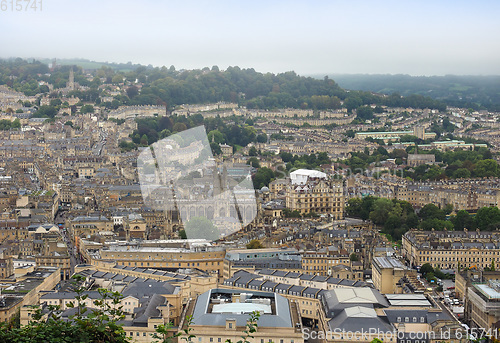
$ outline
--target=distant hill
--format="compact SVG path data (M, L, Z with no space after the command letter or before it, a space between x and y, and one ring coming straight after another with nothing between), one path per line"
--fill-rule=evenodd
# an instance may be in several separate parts
M427 96L444 101L449 105L479 109L485 108L496 111L500 111L500 76L459 76L455 75L437 76L413 76L400 74L396 75L380 74L373 75L365 74L333 74L328 76L337 82L343 89L369 91L386 94L399 93L404 96L412 94L417 94Z
M317 110L335 110L345 107L350 114L355 110L359 120L372 119L374 111L383 111L382 106L397 107L427 108L442 111L446 110L446 103L421 94L413 94L403 97L397 94L385 97L365 91L345 91L333 80L327 77L319 79L301 76L292 71L278 74L256 72L253 68L243 69L236 66L221 70L217 67L189 70L176 70L174 66L161 68L131 64L100 63L81 59L62 59L56 61L56 67L51 70L45 62L53 61L24 60L20 58L0 59L0 85L6 85L29 96L50 92L46 84L41 85L41 81L51 84L54 89L64 88L67 84L71 68L74 72L74 80L89 89L72 91L71 95L77 96L83 101L99 103L101 91L98 87L103 83L126 86L126 94L117 95L111 100L102 105L112 110L122 105L167 105L171 108L183 104L195 104L212 103L221 101L236 103L249 109L299 108ZM88 78L85 72L94 67L93 78ZM134 83L140 83L140 90ZM373 109L369 105L379 105Z
M99 69L104 66L111 68L117 71L127 72L128 71L132 71L141 66L140 64L132 64L131 62L125 63L98 62L85 59L76 58L72 59L57 59L56 64L61 66L70 65L77 65L87 70L95 70ZM48 64L52 63L54 61L51 59L36 59L43 63Z

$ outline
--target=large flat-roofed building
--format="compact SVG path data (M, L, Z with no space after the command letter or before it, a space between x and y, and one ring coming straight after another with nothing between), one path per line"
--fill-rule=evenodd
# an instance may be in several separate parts
M297 304L276 293L256 291L246 291L227 289L213 289L198 296L194 305L188 307L186 314L192 316L191 334L195 335L197 342L206 343L212 342L216 343L228 340L235 342L240 340L252 312L256 311L260 313L258 321L258 329L253 334L252 342L300 343L304 341L302 334L302 326L298 310Z
M471 149L483 147L485 148L489 147L485 144L480 144L466 143L465 141L459 140L449 140L445 141L436 141L431 143L431 149L436 148L442 150L446 150L458 148L467 149Z
M373 139L381 139L385 141L398 141L401 137L411 135L423 140L428 139L433 139L436 137L436 133L432 132L425 132L425 128L418 126L411 131L410 130L400 131L368 132L359 132L355 133L355 138L360 139L372 138Z
M7 322L25 305L37 305L40 297L41 293L53 290L60 281L61 277L60 272L58 268L45 268L37 268L34 272L28 273L20 277L16 278L15 282L5 283L0 286L0 322Z
M108 231L108 232L113 230L113 221L103 216L79 216L67 222L68 231L73 241L78 237L89 237L92 235L100 233L98 232Z
M456 270L460 268L472 268L483 269L487 267L491 267L493 261L495 265L500 265L500 232L496 231L427 231L411 230L402 237L402 254L409 262L411 266L421 266L426 263L430 264L435 268Z
M210 242L203 240L189 239L187 240L170 240L142 241L140 246L132 243L111 244L107 246L103 246L93 247L92 242L82 241L82 255L86 258L88 263L97 266L102 266L106 265L111 261L115 262L119 265L134 267L153 268L194 268L218 275L222 275L224 257L225 253L225 247L212 246Z
M98 286L120 292L123 296L116 305L120 307L124 313L124 317L119 322L131 342L152 342L157 326L171 323L172 327L166 329L172 334L176 333L186 305L190 299L216 287L216 278L192 269L188 270L177 270L170 272L154 269L134 268L118 266L112 266L98 270L89 265L77 265L78 274L86 278L80 285L84 288L94 287L83 293L85 297L82 301L89 310L95 307L94 301L102 298L101 294L93 289ZM51 313L48 306L58 306L61 311L60 317L64 320L69 320L74 313L74 308L69 304L75 301L76 293L66 285L56 291L46 292L39 298L39 303L42 314L46 316ZM31 319L30 314L35 310L31 307L25 306L21 310L21 325L27 325ZM109 298L103 301L112 306L113 300Z
M467 270L462 270L455 274L455 297L465 302L469 288L474 284L485 283L491 280L495 280L500 279L500 270L488 270L466 269Z
M250 270L266 268L273 269L301 270L301 254L295 249L264 248L266 249L242 249L228 250L225 255L223 277L227 279L233 275L235 271L242 269L250 269Z
M490 280L486 283L480 284L473 284L468 290L466 302L467 316L470 321L471 328L479 328L496 332L500 327L500 280Z
M314 336L318 337L319 332L324 333L324 342L332 343L359 342L369 342L376 338L386 342L406 342L410 343L423 342L465 342L464 333L459 322L446 311L436 304L432 298L422 294L389 294L383 295L377 290L370 288L337 288L322 293L321 298L322 309L318 323L318 328ZM308 329L306 338L313 338L310 331L316 331Z
M394 293L402 293L402 284L400 281L409 271L407 267L399 260L393 257L374 257L372 261L372 280L375 287L377 289L383 294Z
M290 272L282 270L265 270L257 271L255 275L244 270L239 270L230 278L225 280L221 288L226 288L256 291L275 292L297 303L302 318L310 320L319 320L320 299L323 293L330 289L339 288L368 287L367 283L360 281L341 279L294 272Z

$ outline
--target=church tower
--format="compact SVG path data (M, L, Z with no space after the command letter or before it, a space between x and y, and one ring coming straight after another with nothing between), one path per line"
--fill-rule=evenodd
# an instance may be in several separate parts
M69 77L69 81L67 87L71 90L75 90L74 73L73 68L70 69Z

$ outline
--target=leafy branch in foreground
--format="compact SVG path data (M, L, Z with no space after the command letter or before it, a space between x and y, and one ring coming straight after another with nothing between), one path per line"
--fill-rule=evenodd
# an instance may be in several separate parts
M258 325L257 323L260 317L260 312L258 311L254 311L250 313L250 317L247 321L246 325L246 329L242 332L245 334L240 337L243 338L235 343L250 343L249 339L253 339L254 338L253 334L257 331ZM226 342L227 343L233 343L229 338Z
M31 318L27 325L13 327L0 322L0 342L33 343L57 342L66 343L79 342L83 343L106 342L121 343L130 342L118 320L125 317L120 305L122 296L119 292L112 292L105 289L99 289L101 298L92 303L97 307L89 311L86 305L87 294L85 294L86 289L80 286L85 277L75 274L74 279L76 305L72 303L68 304L68 308L76 308L76 314L68 317L70 321L66 321L61 318L62 311L59 306L51 305L45 307L31 306L32 311Z
M174 325L170 322L164 325L159 325L156 329L156 333L151 336L155 339L159 339L160 340L155 342L160 343L170 343L174 341L174 338L178 338L184 334L186 336L180 338L187 342L191 341L191 339L197 336L189 333L194 329L191 327L193 323L193 319L191 315L187 315L186 318L186 328L176 333L170 334L170 330Z

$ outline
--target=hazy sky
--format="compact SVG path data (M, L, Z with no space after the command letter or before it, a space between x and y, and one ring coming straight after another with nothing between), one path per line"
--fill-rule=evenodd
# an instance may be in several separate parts
M421 0L417 1L359 1L355 0L335 1L262 1L257 0L233 1L95 0L43 0L42 11L0 11L0 57L10 57L85 58L96 61L125 62L193 68L216 65L223 69L229 66L252 67L259 71L279 72L293 70L300 74L353 73L402 73L414 75L473 74L500 74L500 1Z

